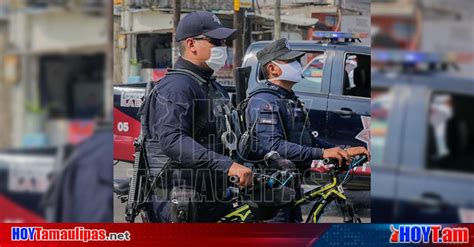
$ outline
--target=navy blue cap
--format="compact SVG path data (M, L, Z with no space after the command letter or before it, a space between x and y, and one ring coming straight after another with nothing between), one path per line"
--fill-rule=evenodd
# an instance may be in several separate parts
M235 38L236 29L232 29L223 27L218 17L214 14L210 12L206 11L197 11L188 14L184 18L180 20L176 30L176 41L180 41L190 37L194 37L202 34L208 37L215 39L224 40L231 39Z
M271 61L278 60L290 60L299 58L306 54L304 52L292 50L288 43L288 39L283 38L272 42L266 45L262 50L258 51L256 55L258 60L261 65L264 65Z

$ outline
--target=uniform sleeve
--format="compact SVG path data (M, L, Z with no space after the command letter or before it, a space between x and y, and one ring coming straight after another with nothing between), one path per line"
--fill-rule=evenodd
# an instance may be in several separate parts
M281 156L294 162L310 163L314 159L322 159L322 150L318 148L309 147L286 141L284 127L284 109L278 101L278 98L271 96L264 97L254 98L250 100L247 110L247 115L251 125L255 124L255 130L259 145L258 146L257 157L263 157L268 151L277 151Z
M314 138L315 143L318 147L326 149L332 148L336 147L336 145L325 141L319 138Z
M201 168L215 170L220 170L226 174L233 162L229 157L217 153L204 147L192 138L193 123L193 111L195 102L192 93L184 90L177 90L171 91L167 90L166 92L157 92L152 102L151 114L155 114L156 121L149 127L153 129L153 138L158 140L163 153L173 160L178 162L185 167L192 168Z

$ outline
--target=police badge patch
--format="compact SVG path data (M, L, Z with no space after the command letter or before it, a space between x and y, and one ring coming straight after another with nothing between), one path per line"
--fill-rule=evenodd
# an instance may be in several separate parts
M289 44L287 39L285 39L285 44L286 48L290 49L291 51L291 48Z
M217 24L222 25L219 19L216 15L213 15L212 17L214 22L219 23Z

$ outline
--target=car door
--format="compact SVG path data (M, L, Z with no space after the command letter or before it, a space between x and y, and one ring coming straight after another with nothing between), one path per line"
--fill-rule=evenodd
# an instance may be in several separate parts
M335 144L357 146L369 146L370 138L370 52L351 52L338 49L335 54L332 69L328 100L327 119L327 140ZM348 64L352 57L356 57L358 64ZM361 82L357 89L353 82Z
M370 163L371 169L371 216L372 222L379 223L392 222L395 217L396 186L396 182L400 161L401 136L403 131L401 127L408 106L406 100L409 96L409 89L405 86L389 86L373 87L371 92L372 96L371 111L372 116L371 135L371 144L370 148L372 159Z
M473 221L474 209L474 169L472 161L474 157L472 139L473 126L472 122L473 110L465 105L474 104L474 93L453 94L448 91L434 91L426 87L419 87L411 86L410 106L407 110L407 114L404 126L403 141L399 174L397 180L396 222L425 223L440 223ZM444 115L446 107L451 108L453 114L448 118Z

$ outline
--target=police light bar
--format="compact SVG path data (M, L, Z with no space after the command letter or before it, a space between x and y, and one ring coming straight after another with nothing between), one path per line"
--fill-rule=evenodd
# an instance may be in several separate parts
M464 63L468 62L474 58L474 53L456 53L452 52L444 53L435 53L415 51L389 50L376 50L372 49L372 61L377 62L386 63L390 62L395 63L409 63L413 64L418 63Z
M355 39L366 38L368 37L368 33L351 33L343 32L323 31L316 31L314 32L313 33L313 37L318 38L333 39L337 39L341 38L346 39Z
M425 63L441 62L442 60L441 54L437 54L421 52L410 51L388 50L372 50L372 60L379 62L383 62L406 63L420 63L427 62Z

